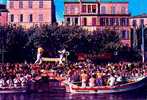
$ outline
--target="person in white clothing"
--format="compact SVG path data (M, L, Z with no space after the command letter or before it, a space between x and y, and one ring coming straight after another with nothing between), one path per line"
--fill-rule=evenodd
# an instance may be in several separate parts
M62 61L64 57L69 55L69 53L70 52L66 51L65 47L63 50L57 52L61 55L59 55L60 60L59 58L59 64L63 64L63 61Z
M84 89L86 87L86 83L88 78L88 76L86 72L87 71L83 71L83 73L81 75L81 79L82 85L81 85Z
M115 84L116 79L113 74L111 75L110 76L108 80L108 85L110 86L114 86Z
M25 77L21 77L20 79L21 83L21 86L25 86L27 82L26 78Z
M94 87L95 85L95 78L92 76L89 80L89 87Z
M0 81L0 87L3 87L5 83L4 81L5 80L1 78Z
M37 51L37 58L35 62L35 65L37 63L41 64L42 62L42 56L44 49L40 47L39 47Z

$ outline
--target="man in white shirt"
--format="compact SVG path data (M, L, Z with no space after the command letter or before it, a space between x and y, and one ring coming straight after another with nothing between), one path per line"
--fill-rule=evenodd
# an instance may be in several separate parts
M108 85L110 86L114 86L115 84L116 79L113 74L111 75L110 76L108 80Z

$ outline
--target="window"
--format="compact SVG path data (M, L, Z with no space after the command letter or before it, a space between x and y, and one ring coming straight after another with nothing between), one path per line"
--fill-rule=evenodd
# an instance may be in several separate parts
M101 14L106 14L106 10L105 6L102 6L101 9Z
M23 22L23 14L21 14L20 17L20 22Z
M91 13L91 5L88 5L88 13Z
M125 26L125 18L121 18L120 20L120 24L121 26Z
M129 26L129 18L126 18L125 21L125 25L128 26Z
M23 8L23 1L19 1L19 8Z
M39 21L43 21L43 14L39 14Z
M12 13L10 17L12 18L10 18L12 23L13 21L14 23L14 15Z
M110 25L109 22L109 18L105 18L105 24L106 26Z
M28 4L29 8L32 8L33 4L33 1L31 0L29 0Z
M137 23L136 20L133 20L132 23L134 27L138 24Z
M100 18L100 26L105 26L105 18Z
M92 18L92 26L96 26L96 18Z
M2 15L0 11L0 17Z
M115 25L115 19L114 18L110 18L110 24L111 26Z
M33 15L31 13L29 16L29 22L33 22Z
M119 18L116 18L115 21L116 25L120 25Z
M82 12L85 13L86 11L86 5L82 5Z
M96 5L92 5L92 13L96 13Z
M74 12L75 10L75 14L78 14L79 10L78 7L75 7Z
M83 22L84 26L87 26L87 18L85 18L83 19L84 23Z
M75 25L78 25L78 18L75 18Z
M65 9L65 14L69 14L70 12L70 7L66 6Z
M113 5L112 10L112 14L115 14L115 7Z
M144 19L141 19L140 21L140 25L144 24Z
M121 9L121 14L126 14L126 9L127 8L123 7Z
M128 39L128 31L124 30L122 32L122 39Z
M10 8L14 8L14 2L12 1L10 1Z
M70 24L70 18L67 18L67 24Z
M43 8L43 0L39 0L39 8Z
M75 12L75 8L76 7L72 6L71 5L70 10L73 14Z

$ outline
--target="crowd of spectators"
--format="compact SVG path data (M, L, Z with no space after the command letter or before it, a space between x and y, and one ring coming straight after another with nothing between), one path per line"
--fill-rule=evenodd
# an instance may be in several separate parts
M68 68L66 76L67 76L68 81L69 81L76 84L83 86L81 87L91 86L89 87L100 86L111 86L118 85L130 82L136 81L140 78L144 77L147 71L147 66L143 65L139 63L127 63L123 62L115 64L106 64L96 65L90 62L78 62L80 63L72 64L68 67Z
M147 72L147 66L139 63L127 63L123 62L115 64L103 64L97 65L93 63L90 61L83 61L81 62L64 64L52 63L44 63L40 65L38 64L30 64L24 63L22 64L18 63L12 64L8 63L4 64L0 64L0 87L11 87L26 86L29 81L34 82L41 79L43 77L47 77L48 79L67 80L75 84L80 85L83 87L90 86L90 87L99 86L105 86L107 85L112 86L125 83L132 81L136 81L139 77L144 77Z

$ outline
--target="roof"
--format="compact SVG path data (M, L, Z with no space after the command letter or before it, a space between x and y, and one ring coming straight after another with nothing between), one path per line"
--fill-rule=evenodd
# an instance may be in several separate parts
M64 2L80 2L80 0L64 0Z
M131 17L134 18L147 18L147 14L145 12L144 14L133 16Z
M105 3L112 2L116 3L114 2L123 2L121 3L126 2L128 2L128 0L64 0L64 2L81 2L79 1L84 2L100 2L98 1Z
M123 2L121 3L126 2L128 2L128 0L100 0L100 2L105 2L103 3L107 2L105 3L110 2Z
M81 0L81 2L98 2L98 0Z

